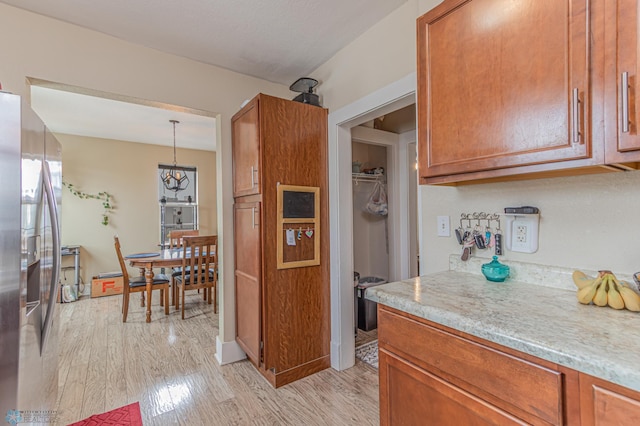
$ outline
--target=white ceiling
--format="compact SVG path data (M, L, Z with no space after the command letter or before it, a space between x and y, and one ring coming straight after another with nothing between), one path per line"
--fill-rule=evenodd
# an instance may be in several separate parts
M306 76L373 25L407 0L112 0L106 1L84 0L0 0L0 2L104 33L133 43L289 86L299 77ZM165 109L116 101L33 85L32 106L53 132L141 142L171 145L173 136L168 119L181 120L176 131L177 146L211 150L215 148L215 120L209 117L180 115Z

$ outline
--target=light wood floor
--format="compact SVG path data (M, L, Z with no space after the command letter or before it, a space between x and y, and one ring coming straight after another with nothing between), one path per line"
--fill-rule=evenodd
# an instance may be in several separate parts
M357 360L354 368L341 372L329 369L275 390L266 381L247 360L220 367L215 360L215 337L218 333L218 315L195 293L187 298L185 321L173 308L167 318L158 303L159 293L154 292L152 323L145 323L144 308L139 307L139 296L133 296L127 323L121 321L121 296L112 296L58 305L61 311L60 326L59 399L57 424L63 425L137 401L140 405L145 426L182 424L187 425L373 425L379 424L378 383L377 369Z
M356 348L360 346L371 342L377 340L378 336L377 329L369 330L371 331L366 331L359 329L355 338L355 346Z

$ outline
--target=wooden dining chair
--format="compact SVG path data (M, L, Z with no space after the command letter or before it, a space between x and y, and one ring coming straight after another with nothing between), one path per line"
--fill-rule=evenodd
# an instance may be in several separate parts
M183 243L183 236L199 236L199 230L195 230L173 230L169 232L169 247L170 249L182 247Z
M128 272L125 261L122 255L121 248L118 237L114 235L115 249L123 276L123 306L122 310L123 314L123 322L126 322L128 312L130 293L144 292L146 289L146 281L145 276L139 276L134 278L130 278ZM161 290L161 305L164 298L165 315L169 315L169 277L162 274L154 274L152 290ZM146 303L151 303L151 297ZM144 297L143 300L143 307L144 305Z
M186 236L199 236L199 230L195 230L173 230L169 232L169 249L183 248L183 238ZM176 277L181 275L181 267L172 267L171 284L172 289L171 298L171 303L174 304L175 302L176 286L174 281Z
M185 306L185 291L200 289L204 289L204 295L208 303L211 304L213 296L214 313L217 313L217 235L209 236L187 236L183 238L183 257L181 275L175 277L174 281L176 285L175 302L176 310L181 306L181 314L183 320L184 318Z

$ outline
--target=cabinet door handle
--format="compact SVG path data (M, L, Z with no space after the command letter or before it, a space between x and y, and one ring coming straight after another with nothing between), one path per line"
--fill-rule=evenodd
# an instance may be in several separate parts
M257 184L258 183L256 178L258 170L257 167L251 166L251 186L252 188L256 186Z
M621 75L621 100L622 106L621 110L622 116L622 133L629 133L629 89L628 72L623 72Z
M256 221L256 215L257 209L254 207L252 207L252 228L257 228L255 227L260 224L258 223L260 222Z
M574 88L572 92L572 142L575 144L580 142L580 111L579 106L580 102L579 97L579 88Z

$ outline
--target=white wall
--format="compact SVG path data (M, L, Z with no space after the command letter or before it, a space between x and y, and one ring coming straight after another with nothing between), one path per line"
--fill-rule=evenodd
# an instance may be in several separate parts
M460 248L454 238L445 239L436 236L436 215L451 215L453 227L460 213L470 211L501 212L505 206L533 205L541 209L539 249L535 254L507 252L504 257L506 264L510 259L542 264L598 270L609 269L615 272L630 273L640 271L640 257L636 243L640 230L637 223L638 212L640 208L640 171L607 174L467 186L452 188L422 187L423 237L427 243L421 253L421 259L425 258L425 272L448 269L448 260L441 253L458 253ZM489 257L491 253L486 251L476 254L482 257Z
M221 246L221 310L220 336L223 342L235 342L234 282L233 278L232 211L231 130L230 119L244 101L260 92L289 99L291 93L287 87L125 42L116 38L34 14L0 3L0 81L4 90L28 97L29 92L24 79L30 77L86 88L217 113L220 124L217 155L218 195L222 201L218 214L218 233Z
M409 0L389 15L313 72L312 76L321 82L317 91L322 96L324 105L331 110L335 110L350 103L415 71L416 67L415 19L418 15L418 0Z
M387 216L380 216L369 213L365 210L371 194L375 187L375 181L353 181L353 200L354 270L360 273L361 277L370 276L382 277L386 280L389 278L389 258L387 233ZM352 142L352 158L363 163L363 168L383 167L388 170L387 162L386 147L356 142Z
M103 209L100 201L93 199L81 199L71 193L67 188L63 188L62 199L61 237L63 245L81 245L81 276L84 283L90 283L92 276L102 272L116 271L120 269L114 250L113 236L118 234L124 253L145 252L155 249L160 241L159 228L158 163L161 158L172 158L172 147L60 134L55 135L62 145L63 160L63 179L85 193L96 194L103 191L111 194L114 210L109 216L109 225L101 224ZM198 204L200 230L203 235L217 233L216 196L216 152L177 148L179 163L198 167ZM67 270L67 281L72 284L73 272ZM64 257L65 264L72 264L73 258Z
M408 0L404 4L371 28L314 71L311 76L321 81L317 91L323 99L323 105L332 111L336 110L396 81L409 74L416 71L416 18L439 4L442 0Z

